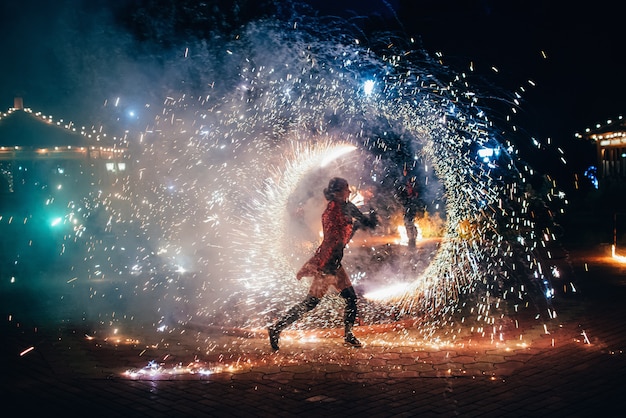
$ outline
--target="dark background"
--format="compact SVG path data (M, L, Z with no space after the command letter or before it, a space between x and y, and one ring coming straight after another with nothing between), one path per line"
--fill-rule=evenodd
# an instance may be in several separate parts
M571 131L581 129L621 114L626 86L622 79L623 32L624 14L619 2L599 1L579 3L544 0L511 1L485 0L451 1L385 0L307 0L321 14L331 14L345 17L368 16L373 23L380 17L381 26L421 39L424 48L431 52L440 51L453 64L467 67L473 61L478 69L496 66L501 70L494 82L502 78L517 85L529 78L536 79L538 87L532 98L532 108L552 121L550 125ZM19 2L3 2L0 6L0 44L3 58L0 81L0 102L10 105L14 94L23 94L33 102L63 102L63 96L51 101L52 93L70 92L75 81L72 77L94 77L89 68L76 68L77 62L101 51L96 41L122 49L129 40L114 31L132 30L121 26L120 22L111 23L109 13L137 13L142 3L151 4L155 1L123 0L63 0L52 2L41 0L24 0ZM243 1L213 2L219 4L242 3L237 25L263 12L262 2ZM158 4L181 3L171 0L156 2L164 17L169 11ZM233 17L224 11L223 16L212 16L217 21ZM163 30L154 19L155 31ZM126 58L142 59L137 54ZM547 59L541 58L541 51L545 51ZM110 56L111 61L122 57ZM231 10L224 5L220 10ZM113 49L110 54L121 53Z
M595 161L594 148L589 143L575 139L574 134L615 119L622 114L626 84L622 80L623 16L620 3L601 0L592 2L472 0L464 1L376 0L307 0L311 14L341 16L364 27L366 31L385 30L394 31L407 38L412 37L430 54L443 53L443 63L458 72L468 71L471 64L475 73L503 92L512 91L532 80L537 86L527 90L521 102L517 123L532 137L551 142L565 150L571 171L579 173ZM213 40L217 30L227 33L250 20L282 10L292 3L263 0L208 1L174 0L61 0L53 2L41 0L0 3L0 49L2 56L0 71L0 109L11 108L14 96L22 96L26 106L61 119L71 119L80 124L96 123L103 103L117 96L136 97L138 107L147 100L159 100L158 93L149 97L166 68L161 55L176 48L178 41L191 37Z

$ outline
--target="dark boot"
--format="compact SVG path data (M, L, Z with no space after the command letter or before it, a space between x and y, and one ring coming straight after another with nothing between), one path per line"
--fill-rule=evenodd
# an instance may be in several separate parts
M268 332L271 348L275 351L279 350L279 344L278 346L279 340L280 330L279 330L274 326L273 325L268 328Z
M295 305L287 311L287 313L279 320L268 328L268 333L271 347L276 352L279 348L279 339L281 331L286 327L300 318L305 313L316 307L320 300L320 299L312 296L308 296L305 300Z
M358 339L356 338L352 332L352 328L347 326L346 326L344 342L346 345L358 348L362 347L362 345Z
M356 294L352 286L341 291L340 295L345 299L346 303L344 318L345 333L344 338L345 344L354 347L360 347L362 346L359 340L354 335L352 331L357 315L357 299Z

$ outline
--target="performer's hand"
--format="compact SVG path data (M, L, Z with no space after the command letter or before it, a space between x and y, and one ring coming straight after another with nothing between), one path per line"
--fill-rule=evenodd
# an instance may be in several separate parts
M300 280L305 277L314 275L313 274L313 272L309 263L306 263L296 274L297 281L298 280Z

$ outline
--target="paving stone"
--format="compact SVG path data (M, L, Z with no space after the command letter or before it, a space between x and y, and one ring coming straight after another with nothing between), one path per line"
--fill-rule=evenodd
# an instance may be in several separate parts
M615 416L612 411L626 409L626 398L623 394L623 377L626 373L626 286L623 279L624 270L605 265L599 267L587 260L595 275L580 278L591 282L587 288L593 290L583 298L572 297L559 307L558 323L547 335L543 326L522 320L508 335L523 335L524 348L513 341L504 346L498 341L486 341L475 334L457 335L458 348L422 346L423 337L412 327L359 327L359 337L367 344L361 349L345 348L335 330L317 342L305 343L287 339L278 354L270 351L266 334L250 332L248 337L221 336L216 347L206 354L196 348L198 333L189 333L188 338L158 346L147 344L116 345L96 339L88 340L80 327L66 322L52 326L34 325L34 317L19 323L8 320L0 325L4 341L0 348L0 359L3 372L0 390L5 408L15 407L22 416L48 415L125 417L266 416L421 416L506 417L529 416ZM212 373L180 373L131 379L123 373L129 369L145 367L152 359L168 365L200 365ZM571 257L579 269L585 257L583 253ZM376 345L375 341L398 342L398 346ZM20 352L32 345L35 349L21 357Z

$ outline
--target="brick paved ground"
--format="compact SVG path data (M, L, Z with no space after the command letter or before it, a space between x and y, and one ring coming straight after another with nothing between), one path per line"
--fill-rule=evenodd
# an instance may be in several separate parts
M611 262L606 247L591 251L571 251L570 258L580 288L577 295L561 299L558 326L548 334L541 324L525 325L523 341L500 343L465 335L454 345L436 347L420 343L412 328L403 324L357 329L365 347L358 349L343 347L338 333L316 331L300 334L286 332L279 353L271 353L264 332L215 336L215 347L209 352L201 352L195 335L170 337L150 345L90 335L90 331L77 328L80 324L59 322L42 326L25 312L6 317L2 324L3 343L1 352L4 371L0 388L3 403L13 416L33 416L41 414L62 414L66 416L147 416L151 417L218 416L488 416L499 417L536 416L623 416L626 404L622 379L626 371L626 303L626 267ZM165 368L151 372L145 368L152 358ZM124 375L127 370L144 374Z

